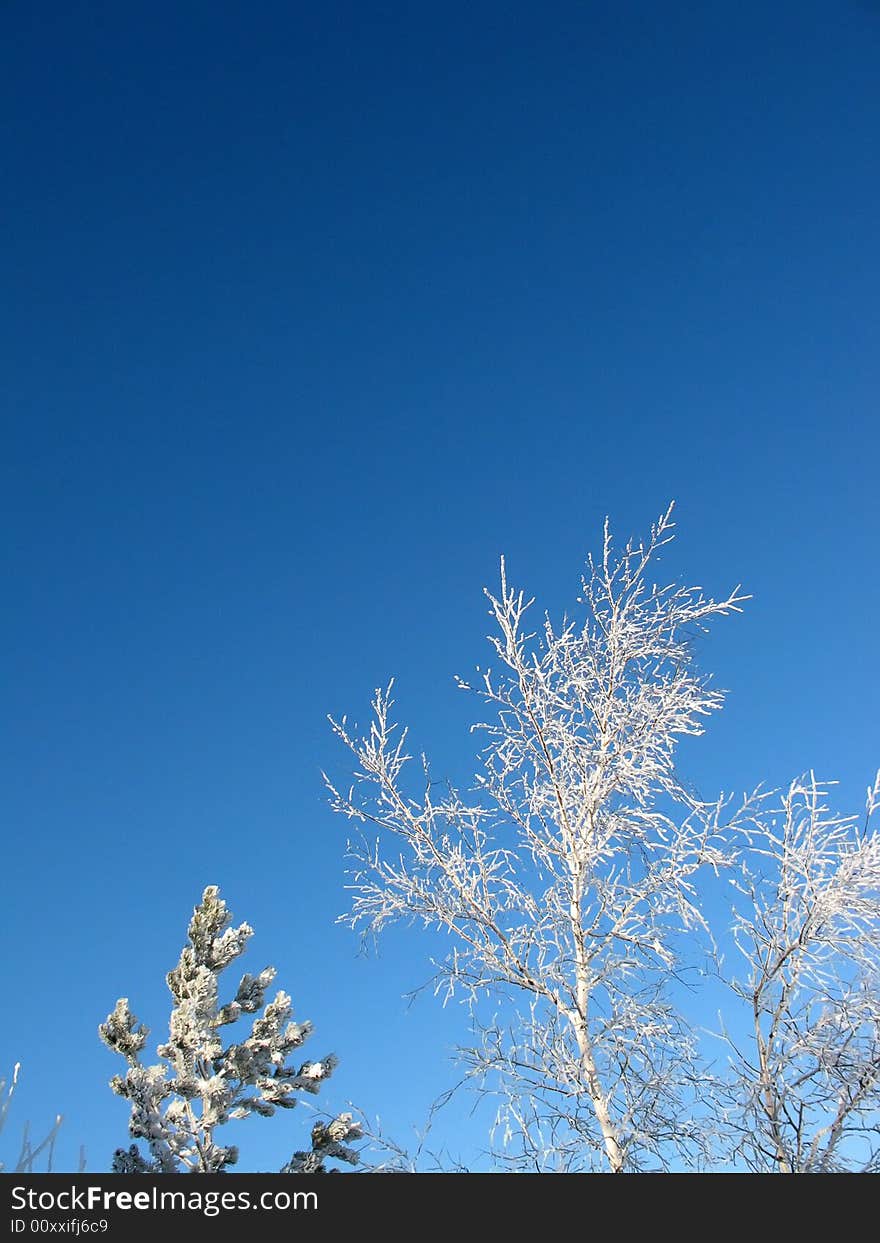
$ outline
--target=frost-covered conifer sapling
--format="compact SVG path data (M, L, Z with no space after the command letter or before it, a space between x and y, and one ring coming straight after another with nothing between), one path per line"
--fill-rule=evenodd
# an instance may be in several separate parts
M243 953L254 930L245 922L235 928L217 886L208 886L195 909L178 965L166 977L173 1001L168 1041L157 1048L160 1063L145 1066L141 1060L149 1033L130 1010L127 998L122 998L98 1030L103 1043L126 1059L127 1072L110 1080L113 1092L130 1102L130 1136L147 1142L147 1156L135 1144L115 1152L112 1169L118 1173L223 1173L238 1162L238 1147L220 1142L216 1131L231 1121L293 1108L300 1093L316 1094L338 1062L334 1055L292 1066L287 1063L311 1034L311 1023L293 1021L290 996L281 990L265 1005L265 994L276 974L273 967L242 976L232 1002L219 1004L219 975ZM335 1173L326 1163L333 1159L355 1165L358 1153L348 1145L362 1133L348 1113L326 1122L317 1122L312 1130L310 1150L294 1152L281 1173ZM250 1035L237 1043L222 1044L221 1029L254 1014Z

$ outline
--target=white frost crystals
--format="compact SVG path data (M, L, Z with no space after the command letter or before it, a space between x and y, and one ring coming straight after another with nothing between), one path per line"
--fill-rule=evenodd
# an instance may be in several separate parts
M246 922L232 929L230 916L216 886L208 886L195 910L178 966L166 976L173 1000L169 1040L156 1051L165 1062L146 1067L139 1061L149 1033L130 1010L127 998L121 998L99 1030L100 1039L129 1063L127 1073L110 1081L113 1091L131 1103L130 1136L147 1141L149 1158L135 1144L114 1154L113 1171L119 1173L221 1173L238 1161L238 1149L216 1141L215 1128L253 1114L271 1116L277 1108L293 1108L297 1092L315 1093L337 1064L334 1054L294 1069L286 1060L311 1034L311 1024L292 1021L290 997L282 990L264 1007L264 993L275 977L274 967L242 976L233 1002L219 1006L218 975L242 954L253 931ZM328 1124L318 1123L312 1130L312 1150L294 1153L282 1172L326 1172L325 1161L332 1158L354 1165L358 1154L346 1144L360 1137L360 1129L346 1114ZM223 1047L219 1029L263 1009L246 1040Z

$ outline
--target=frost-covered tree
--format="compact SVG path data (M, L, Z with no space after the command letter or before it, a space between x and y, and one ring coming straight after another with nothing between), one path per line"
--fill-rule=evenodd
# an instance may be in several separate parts
M768 799L761 807L749 834L751 841L734 881L740 900L735 911L734 936L746 969L729 981L746 1009L742 1035L724 1034L732 1052L728 1118L735 1150L753 1171L820 1172L880 1170L880 839L870 820L880 801L880 772L867 796L866 819L834 815L825 804L827 793L811 774L794 782L776 807Z
M63 1118L58 1114L52 1127L43 1138L35 1143L31 1140L29 1123L24 1124L18 1153L11 1168L0 1160L0 1173L34 1173L36 1160L45 1154L46 1172L51 1172L52 1168L55 1144ZM18 1083L21 1064L16 1062L10 1081L0 1077L0 1134L4 1130L14 1094ZM84 1164L81 1153L81 1169Z
M880 839L869 823L880 800L880 774L869 793L866 822L831 814L816 779L798 779L780 798L757 790L731 812L724 797L707 804L682 783L673 764L679 738L702 733L704 719L724 698L694 667L693 641L712 618L740 610L738 588L718 602L696 588L652 583L649 568L672 535L671 506L644 542L615 553L606 523L602 557L588 560L577 616L528 632L524 620L531 603L509 586L502 560L500 593L489 598L497 632L490 638L500 671L486 670L473 688L489 711L472 727L487 738L474 788L467 792L433 781L427 760L413 767L405 732L392 723L390 689L375 692L373 725L363 738L341 718L332 728L356 759L354 782L342 791L327 779L333 808L363 828L351 846L353 903L343 920L372 935L396 920L448 933L451 949L435 963L437 992L469 1001L477 1040L461 1052L470 1075L500 1095L501 1158L513 1169L622 1171L722 1164L783 1172L880 1170ZM674 1001L723 962L705 917L714 874L734 883L733 926L716 931L720 942L731 936L746 961L745 971L725 979L742 1003L721 1020L731 1066L720 1075L703 1059L694 1027L680 1015Z
M295 1067L287 1063L311 1033L311 1024L293 1022L290 996L281 991L265 1006L265 994L275 976L274 968L242 976L233 1000L222 1006L219 1000L219 975L243 953L254 930L246 923L231 928L231 918L216 886L209 886L195 909L178 966L166 976L173 1000L168 1041L156 1050L163 1062L147 1066L140 1059L150 1033L130 1011L127 998L122 998L98 1030L102 1041L127 1060L128 1071L110 1081L113 1092L130 1102L130 1136L147 1141L148 1157L135 1145L117 1151L112 1162L114 1173L222 1173L238 1161L238 1148L218 1142L217 1128L253 1114L271 1116L277 1108L293 1108L300 1093L316 1094L338 1062L334 1054ZM358 1156L348 1143L360 1137L360 1128L345 1114L327 1123L318 1122L312 1130L312 1149L294 1153L282 1172L326 1172L329 1158L355 1164ZM224 1047L220 1029L254 1014L250 1036Z
M702 734L704 717L721 707L723 694L694 668L693 640L713 618L741 610L738 589L716 602L699 588L653 585L649 568L672 537L671 505L643 542L615 551L606 521L602 558L589 558L576 619L544 620L536 635L525 627L530 601L509 585L502 560L500 593L486 593L497 630L491 641L500 671L487 670L473 688L490 713L473 727L487 737L475 789L468 793L433 781L424 756L421 777L407 755L406 733L392 723L390 689L376 692L372 727L364 738L332 718L333 729L356 759L355 781L347 791L328 781L333 809L375 830L351 843L353 905L345 920L371 934L398 919L449 933L452 949L436 966L436 989L468 999L478 1017L485 997L499 1018L478 1021L482 1037L464 1054L472 1074L500 1089L507 1156L514 1168L621 1171L667 1167L673 1158L699 1165L703 1145L698 1106L701 1067L692 1032L677 1012L669 986L681 966L682 941L706 930L695 883L699 870L725 862L721 801L706 804L682 784L673 768L676 745L681 736Z

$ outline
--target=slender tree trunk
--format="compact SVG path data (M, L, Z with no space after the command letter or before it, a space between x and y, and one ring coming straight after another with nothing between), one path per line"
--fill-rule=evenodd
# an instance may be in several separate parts
M601 1087L587 1030L587 1024L580 1011L574 1017L573 1021L584 1075L595 1113L602 1134L611 1173L620 1173L623 1169L623 1152L618 1140L615 1128Z
M603 1138L611 1173L622 1173L624 1157L599 1078L588 1030L589 979L581 912L580 878L577 873L574 878L570 915L575 944L575 960L577 1009L571 1017L579 1050L581 1065L594 1110Z
M792 1173L792 1168L785 1149L778 1119L778 1103L769 1068L767 1049L761 1030L757 997L754 1002L754 1020L761 1079L763 1108L769 1123L775 1151L778 1171L785 1174Z

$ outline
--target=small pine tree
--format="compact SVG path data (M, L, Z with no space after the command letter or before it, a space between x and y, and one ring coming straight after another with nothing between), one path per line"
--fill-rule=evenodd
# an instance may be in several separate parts
M290 997L281 990L254 1021L249 1038L223 1047L219 1029L264 1008L264 993L275 977L272 966L255 975L243 974L233 1001L220 1007L218 975L242 954L254 930L245 922L235 929L217 886L208 886L188 927L189 942L167 980L173 1000L168 1041L156 1050L163 1063L145 1067L139 1060L150 1032L129 1009L128 998L122 998L98 1030L101 1040L128 1062L127 1074L111 1079L111 1090L131 1103L130 1136L147 1141L149 1158L135 1144L115 1152L112 1168L115 1173L219 1173L238 1162L238 1148L217 1143L214 1131L229 1121L253 1115L272 1116L277 1108L293 1108L299 1092L316 1093L338 1063L334 1055L293 1068L286 1061L311 1035L311 1024L293 1022ZM347 1145L362 1134L348 1113L313 1128L311 1151L294 1153L281 1171L285 1173L324 1173L329 1158L355 1165L358 1153Z

